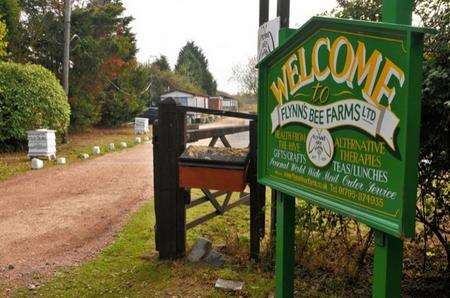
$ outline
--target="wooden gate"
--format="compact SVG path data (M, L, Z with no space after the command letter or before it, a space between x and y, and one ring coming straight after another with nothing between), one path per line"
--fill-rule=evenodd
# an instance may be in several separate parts
M180 258L185 255L186 231L217 216L223 215L227 211L241 204L246 203L250 204L250 255L252 259L257 260L260 252L260 241L264 237L265 225L265 187L257 183L257 173L256 169L257 159L256 153L257 135L256 115L234 112L179 106L171 97L160 103L158 120L153 125L154 184L154 191L156 222L155 233L156 248L161 259L171 259ZM184 151L187 143L195 142L199 140L211 138L209 146L213 147L220 138L225 147L232 147L225 136L249 130L249 149L250 161L247 178L247 182L250 187L250 193L241 192L237 201L230 203L232 193L220 190L212 192L208 189L201 189L204 196L191 201L189 189L179 187L179 169L178 158ZM193 112L246 119L250 120L249 125L190 130L186 129L186 112ZM201 216L186 224L186 209L210 202L216 211ZM223 203L219 204L217 197L225 196Z

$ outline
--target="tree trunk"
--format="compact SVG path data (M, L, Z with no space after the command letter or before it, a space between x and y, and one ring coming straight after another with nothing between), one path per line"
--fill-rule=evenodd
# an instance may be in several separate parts
M70 52L70 41L71 11L71 4L72 0L65 0L64 15L64 44L63 67L63 77L62 79L63 83L63 87L66 93L68 98L69 92L69 72L70 62L69 58ZM63 143L68 143L68 131L66 128L63 135Z

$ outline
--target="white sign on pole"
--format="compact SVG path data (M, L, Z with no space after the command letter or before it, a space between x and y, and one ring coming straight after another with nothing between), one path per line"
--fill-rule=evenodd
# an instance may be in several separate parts
M260 61L277 47L278 47L279 43L280 18L280 17L278 17L261 25L258 31L258 62Z

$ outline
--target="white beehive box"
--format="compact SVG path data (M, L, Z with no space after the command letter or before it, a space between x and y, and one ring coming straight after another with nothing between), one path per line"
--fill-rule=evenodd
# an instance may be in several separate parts
M135 122L134 129L136 134L145 134L149 132L149 119L147 118L135 118Z
M45 157L49 159L53 159L56 158L56 143L55 130L38 129L40 130L29 131L27 132L28 136L28 158L39 157Z

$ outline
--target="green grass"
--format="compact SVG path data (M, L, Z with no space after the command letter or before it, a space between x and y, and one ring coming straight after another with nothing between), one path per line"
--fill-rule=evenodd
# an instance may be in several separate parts
M90 155L90 158L95 158L92 154L92 146L100 146L102 155L108 152L108 143L115 143L116 147L116 152L123 150L118 144L123 141L126 142L129 148L136 145L134 141L135 137L133 126L124 126L117 128L109 129L95 128L88 131L73 133L70 136L70 142L66 144L57 144L57 157L66 157L68 164L72 164L81 161L79 157L82 153L86 153ZM26 152L14 152L12 153L0 153L0 181L5 180L15 175L26 172L31 170L31 164ZM44 168L56 166L56 162L44 160Z
M212 240L214 246L225 245L226 265L220 269L200 264L194 264L183 260L177 261L159 261L154 246L154 207L153 200L144 205L138 212L134 214L118 236L116 241L104 250L99 256L79 267L67 268L59 272L47 283L38 288L35 293L25 288L18 289L13 296L24 297L34 294L45 297L96 297L100 296L117 297L159 297L163 296L202 297L227 297L233 294L222 290L215 289L214 284L217 278L240 280L245 282L244 291L237 294L254 297L266 297L273 291L274 282L270 273L263 272L255 265L248 261L248 228L249 210L247 206L240 206L230 211L223 216L219 216L189 231L187 235L188 247L192 245L198 236L206 237ZM212 210L208 203L189 210L187 216L189 221L204 213ZM246 261L239 261L235 254L240 254ZM147 256L144 260L141 256Z

